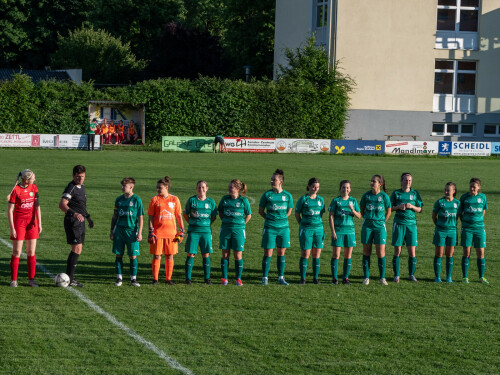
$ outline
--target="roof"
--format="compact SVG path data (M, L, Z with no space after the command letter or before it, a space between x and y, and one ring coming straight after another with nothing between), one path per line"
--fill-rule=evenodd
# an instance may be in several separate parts
M11 69L0 69L0 81L9 80L13 79L13 75L21 73L27 75L31 77L33 82L37 83L41 81L54 79L58 81L71 81L70 77L66 71L39 70Z

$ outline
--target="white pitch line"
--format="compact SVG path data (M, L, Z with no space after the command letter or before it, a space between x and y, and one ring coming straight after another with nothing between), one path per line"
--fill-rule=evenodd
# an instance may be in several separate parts
M181 372L186 375L195 375L190 369L184 367L176 360L169 356L155 345L141 336L118 320L111 314L107 312L88 298L81 292L71 287L65 288L72 293L96 312L102 315L110 322L119 328L131 337L142 344L148 349L156 354L166 362L171 367ZM43 272L53 279L56 276L50 272L47 268L38 262L37 263L37 267ZM7 241L0 237L0 241L6 246L12 249L12 245ZM22 253L23 259L27 256L23 253Z

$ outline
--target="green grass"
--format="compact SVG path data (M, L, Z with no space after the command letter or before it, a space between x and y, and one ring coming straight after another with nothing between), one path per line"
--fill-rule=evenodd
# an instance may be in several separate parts
M17 171L28 167L35 171L40 194L44 230L37 246L37 260L53 273L64 272L69 247L66 243L58 203L75 164L86 164L88 207L97 227L88 231L85 245L77 270L77 276L86 286L80 291L97 305L196 374L378 374L478 374L497 373L500 367L498 313L500 306L500 256L497 250L499 236L500 177L498 159L377 157L314 155L193 154L137 152L94 152L50 150L2 150L0 154L0 196L7 196ZM270 176L277 167L285 170L285 187L297 202L311 176L321 180L320 194L328 205L337 192L339 180L347 178L352 181L352 195L358 199L368 190L370 177L377 172L386 177L389 194L399 186L399 175L409 170L424 201L424 212L419 215L418 284L408 283L405 276L400 284L383 287L376 282L378 272L374 256L370 272L374 277L369 287L362 286L361 245L353 251L352 287L329 285L331 251L329 234L323 251L320 277L324 284L299 286L298 264L300 256L297 223L290 217L292 246L287 252L286 278L291 284L288 288L274 285L276 278L276 256L272 262L269 287L260 286L262 250L260 244L263 220L258 214L258 199L270 187ZM150 287L151 259L146 241L142 243L138 278L143 287L114 286L114 260L108 235L114 200L120 193L120 179L131 175L138 181L135 190L146 205L155 192L155 182L165 175L171 175L171 191L184 203L195 191L196 180L205 179L209 185L208 195L218 203L231 179L238 178L247 183L253 215L247 227L247 240L244 258L243 288L234 286L234 261L230 260L230 283L228 287L204 285L200 256L196 256L192 286L184 286L184 251L175 256L174 287ZM67 290L54 287L51 279L38 269L37 279L42 288L26 288L26 261L21 259L18 289L9 288L11 250L0 242L0 374L7 374L178 374L165 361L100 315ZM461 284L461 248L456 249L454 274L455 284L433 284L432 205L440 197L447 181L456 181L459 195L467 191L469 177L480 177L490 206L485 219L487 232L486 273L491 285L478 284L475 254L471 256L470 285ZM212 281L220 280L220 250L215 250L212 256ZM0 237L9 240L5 204L0 209ZM387 246L387 278L392 279L392 248ZM219 219L213 224L214 250L218 247ZM403 249L402 276L406 275L406 255ZM358 243L361 221L357 221Z

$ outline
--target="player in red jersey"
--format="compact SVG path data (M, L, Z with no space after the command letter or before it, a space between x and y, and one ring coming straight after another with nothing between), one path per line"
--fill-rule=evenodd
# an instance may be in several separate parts
M38 200L38 188L34 183L35 179L35 175L31 170L27 169L18 174L15 185L8 197L8 219L10 227L10 238L13 243L13 251L10 264L11 272L11 278L10 287L18 287L17 277L20 257L24 240L26 240L26 248L28 272L28 285L32 287L39 287L35 281L36 259L35 254L36 244L39 234L42 230L41 219L41 212ZM20 176L22 182L16 183Z
M150 252L153 256L152 266L153 280L153 285L158 285L158 278L162 254L165 254L166 283L169 285L175 285L171 279L174 265L174 255L178 253L178 244L182 241L184 234L184 225L182 215L182 208L178 197L169 193L170 181L169 175L157 182L156 190L159 194L151 198L148 209L148 216L149 232L148 241L150 244Z

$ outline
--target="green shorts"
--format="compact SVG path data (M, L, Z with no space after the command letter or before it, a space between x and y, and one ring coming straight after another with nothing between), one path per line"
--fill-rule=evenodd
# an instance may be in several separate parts
M486 236L484 228L476 229L468 229L462 227L461 232L461 246L465 247L469 247L473 246L475 248L486 248Z
M288 227L284 228L277 229L273 228L268 228L264 227L262 237L261 247L265 249L274 249L275 247L280 248L290 248L290 232Z
M136 256L140 255L139 247L139 243L137 240L137 232L134 230L127 229L119 227L116 227L114 231L113 247L112 251L114 254L124 256L125 246L127 247L127 253L129 257Z
M379 227L375 227L363 225L361 231L361 240L362 244L381 244L385 245L387 238L387 233L385 224Z
M392 240L391 242L392 246L404 246L402 245L411 246L418 246L417 233L417 227L415 224L411 225L407 225L394 223L392 233Z
M299 239L301 250L309 250L313 248L323 249L324 245L325 235L323 227L318 228L312 228L308 229L304 228L299 228Z
M185 252L191 254L197 254L198 248L199 247L202 254L213 253L212 244L212 234L209 232L188 232L186 241L185 246Z
M219 248L223 250L229 250L244 251L244 246L246 238L246 234L245 229L235 229L221 228L220 232L219 243Z
M445 246L456 246L458 242L457 238L458 238L456 230L440 230L436 228L434 232L433 242L432 243L436 246L444 247Z
M356 247L356 243L355 234L356 233L344 234L337 233L337 238L335 239L332 238L331 245L334 247Z

